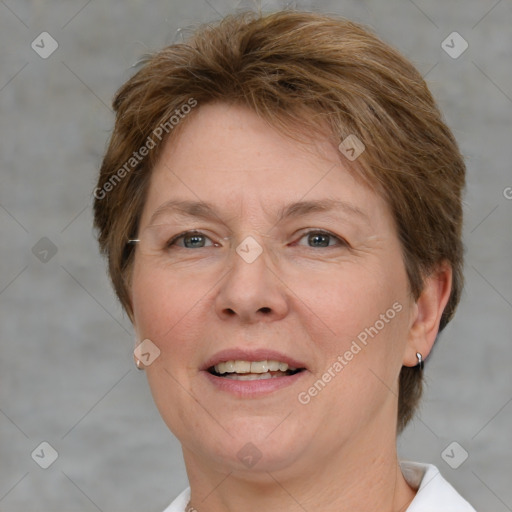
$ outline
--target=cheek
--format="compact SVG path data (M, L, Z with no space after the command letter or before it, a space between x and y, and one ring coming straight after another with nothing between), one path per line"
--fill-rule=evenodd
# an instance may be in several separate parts
M201 301L207 289L207 283L202 286L200 280L192 282L188 279L179 278L168 273L167 277L159 271L153 271L135 266L132 281L132 300L134 315L134 325L138 342L149 338L160 350L160 355L146 370L147 379L156 405L170 430L181 439L186 437L187 428L196 420L191 413L190 398L188 394L183 392L195 370L191 368L197 346L191 340L201 339L201 328L204 319L199 318L199 313L204 305Z
M320 380L329 382L320 396L312 398L314 408L319 407L319 412L330 408L333 403L339 404L338 411L347 419L364 422L367 417L365 411L378 410L382 403L394 395L389 390L397 391L398 377L402 364L408 330L410 301L405 270L399 259L397 264L385 263L341 265L328 275L318 274L303 277L294 284L294 291L303 301L301 318L308 316L305 326L320 356L316 361L312 384ZM323 390L321 382L317 387Z
M134 325L139 339L148 338L154 341L157 345L166 345L170 340L177 340L176 334L190 324L190 318L197 314L208 289L208 283L199 278L193 280L180 278L179 273L164 273L158 270L143 269L135 265L132 283L132 300L134 315Z
M396 331L400 318L405 316L405 302L407 298L407 283L404 269L375 264L371 265L366 263L361 265L355 264L342 264L329 270L329 272L305 272L292 276L288 276L288 285L298 299L297 304L302 303L303 310L310 309L309 317L316 320L316 326L329 335L325 338L339 345L343 340L354 339L361 333L363 339L365 331L375 325L378 331Z
M365 280L364 274L356 275L352 273L333 291L323 294L319 292L307 295L309 308L321 318L321 323L311 315L319 330L311 328L309 333L316 346L316 352L321 354L308 385L302 390L301 403L309 402L306 406L311 416L329 417L326 438L331 439L362 428L380 414L383 409L392 410L398 394L398 377L402 364L408 326L408 304L407 289L402 281L398 287L393 280ZM330 280L318 280L316 285L304 283L304 290L317 290L320 284L335 287L335 280L332 275Z

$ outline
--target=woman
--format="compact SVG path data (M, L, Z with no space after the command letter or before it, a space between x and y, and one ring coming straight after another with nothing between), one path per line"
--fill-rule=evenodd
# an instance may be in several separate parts
M116 123L95 192L95 223L117 295L133 323L137 338L134 356L138 368L145 369L154 399L163 419L181 443L190 485L166 511L290 510L473 511L432 465L397 461L396 436L412 417L420 398L424 364L439 333L453 316L462 288L461 197L466 171L454 137L444 123L423 79L408 61L363 27L341 19L311 13L281 12L268 15L242 14L199 29L189 41L162 49L120 89L115 99Z

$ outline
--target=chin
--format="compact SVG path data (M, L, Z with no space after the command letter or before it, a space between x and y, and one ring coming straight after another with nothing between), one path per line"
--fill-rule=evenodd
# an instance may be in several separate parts
M262 421L248 418L239 419L229 430L233 437L224 432L221 439L209 438L207 443L201 445L201 451L227 472L235 471L254 475L284 470L295 463L311 444L312 439L307 440L302 433L297 430L292 431L280 424L286 416L279 418L266 418ZM265 482L269 479L267 474Z

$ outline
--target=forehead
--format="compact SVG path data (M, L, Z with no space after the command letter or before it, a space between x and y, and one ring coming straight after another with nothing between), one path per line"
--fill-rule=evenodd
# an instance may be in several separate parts
M164 203L176 200L185 200L209 203L237 215L255 215L258 210L277 217L288 205L302 201L329 200L343 202L369 217L382 215L387 206L382 198L357 178L332 142L313 136L305 143L293 139L271 126L245 107L221 104L207 104L197 109L177 136L168 141L152 173L147 199L143 214L143 225Z

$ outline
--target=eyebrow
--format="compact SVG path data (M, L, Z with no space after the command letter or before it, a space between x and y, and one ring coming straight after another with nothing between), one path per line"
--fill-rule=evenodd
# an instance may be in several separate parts
M278 222L288 219L307 215L313 213L325 213L338 210L349 216L358 217L369 222L368 215L355 205L339 200L326 198L326 199L303 201L294 202L280 209L277 213ZM209 220L215 217L223 222L220 215L211 203L201 201L181 200L169 200L158 207L153 213L150 220L150 224L153 224L156 219L165 213L173 213L185 216L195 217Z

